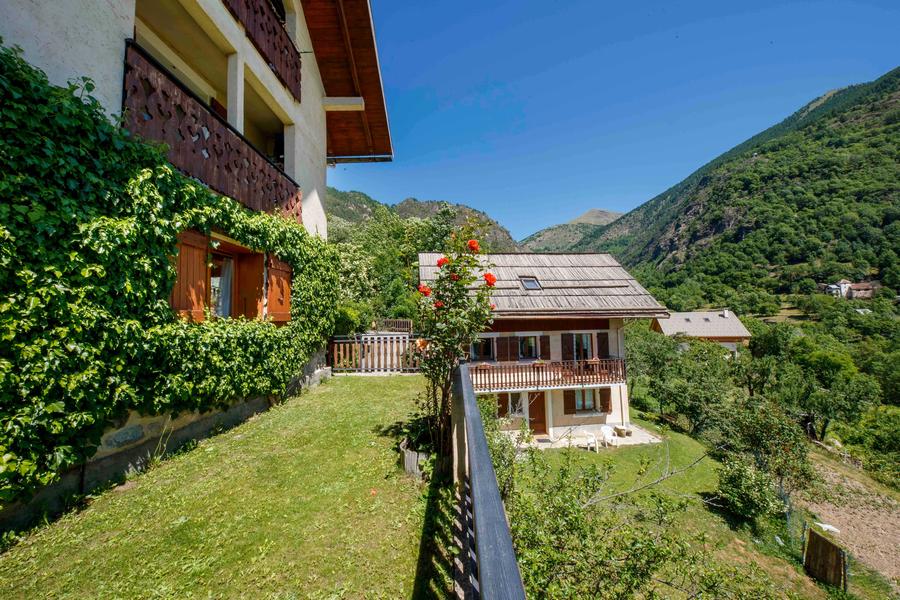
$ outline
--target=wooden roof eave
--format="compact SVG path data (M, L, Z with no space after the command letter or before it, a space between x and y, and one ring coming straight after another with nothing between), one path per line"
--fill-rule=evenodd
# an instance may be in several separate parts
M659 308L637 309L615 309L604 311L565 310L559 309L535 310L531 309L525 310L494 310L493 314L495 319L512 318L564 318L669 318L669 313L664 307Z

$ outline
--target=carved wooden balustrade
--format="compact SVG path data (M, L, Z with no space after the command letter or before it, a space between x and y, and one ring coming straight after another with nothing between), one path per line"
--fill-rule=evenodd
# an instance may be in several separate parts
M625 360L617 358L564 361L551 361L482 363L471 364L469 369L475 391L480 393L509 391L576 388L596 385L626 383Z
M142 49L131 42L126 51L124 112L126 129L146 139L165 143L168 147L167 157L177 168L201 181L216 191L237 200L252 210L282 213L301 222L301 190L295 182L256 149L223 119L212 111Z
M224 0L224 4L236 19L243 24L247 36L267 62L278 78L282 81L298 102L301 101L301 56L268 0Z

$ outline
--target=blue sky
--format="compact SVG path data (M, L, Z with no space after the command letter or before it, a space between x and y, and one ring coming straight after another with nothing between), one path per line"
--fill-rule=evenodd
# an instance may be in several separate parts
M341 165L328 171L329 184L340 189L357 189L391 205L407 197L467 203L494 216L519 239L545 226L569 220L591 208L628 211L659 193L714 157L781 119L826 90L874 79L900 64L900 2L784 2L748 1L678 2L521 0L517 1L372 0L395 155L394 163Z

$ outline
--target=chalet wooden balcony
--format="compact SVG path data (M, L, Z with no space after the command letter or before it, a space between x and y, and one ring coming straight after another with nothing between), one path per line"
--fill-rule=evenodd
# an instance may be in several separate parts
M557 389L573 389L592 386L625 383L626 379L625 359L616 358L564 361L555 361L479 363L473 364L469 368L475 393L489 393L519 391Z
M196 178L218 193L231 197L254 211L277 212L301 222L301 191L299 185L259 151L236 130L212 110L138 45L129 42L126 51L124 109L124 125L130 131L148 140L165 143L168 148L167 157L173 165L188 175Z
M274 73L299 103L301 99L301 56L277 15L269 0L223 0L225 5L232 14L244 27L246 34Z

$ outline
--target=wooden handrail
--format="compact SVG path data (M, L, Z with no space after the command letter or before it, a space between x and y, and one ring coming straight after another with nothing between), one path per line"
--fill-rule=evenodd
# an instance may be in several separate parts
M625 359L611 358L599 359L595 358L586 360L482 363L473 364L470 371L474 389L478 392L490 392L555 388L575 388L598 385L626 383Z

